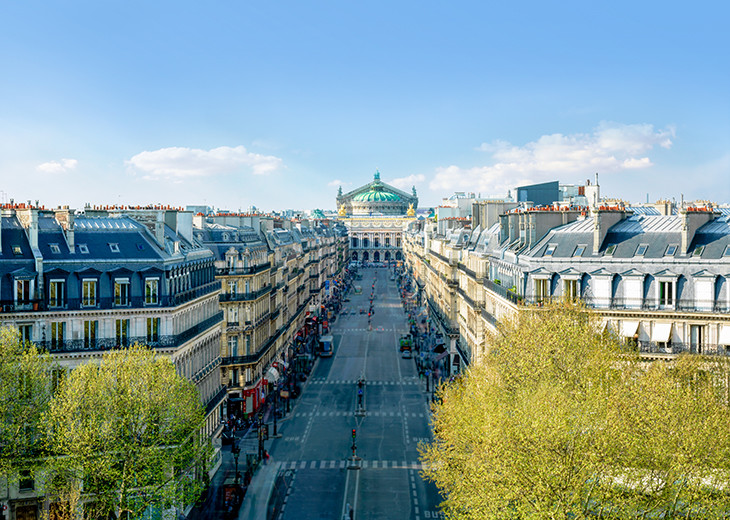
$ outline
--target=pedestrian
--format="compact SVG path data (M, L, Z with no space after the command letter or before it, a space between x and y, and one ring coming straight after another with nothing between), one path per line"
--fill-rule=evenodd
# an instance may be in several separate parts
M269 460L270 460L270 456L267 450L264 450L264 463L267 464L268 464Z

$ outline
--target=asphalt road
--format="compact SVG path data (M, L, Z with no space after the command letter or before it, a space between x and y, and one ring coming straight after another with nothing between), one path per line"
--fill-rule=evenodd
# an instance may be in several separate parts
M280 438L270 444L271 463L277 464L279 478L277 490L281 497L279 520L336 519L347 518L348 507L353 507L355 519L422 519L441 518L437 508L440 498L435 487L421 479L417 448L418 442L430 439L429 411L424 384L419 381L414 360L401 358L397 341L408 329L395 281L390 280L392 270L384 268L360 269L363 279L354 282L362 288L362 294L349 293L350 302L346 302L332 329L335 346L333 357L319 359L294 409L279 425ZM359 469L351 469L352 429L356 429L356 443ZM358 413L358 390L357 379L365 377L363 397L364 414ZM368 327L367 312L373 282L375 298L371 331Z

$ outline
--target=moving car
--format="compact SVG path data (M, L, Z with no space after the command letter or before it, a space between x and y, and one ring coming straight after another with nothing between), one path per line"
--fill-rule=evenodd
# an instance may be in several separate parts
M319 342L320 347L319 350L319 355L323 357L328 357L332 356L333 352L333 335L325 335L320 337Z
M405 359L412 359L412 354L411 350L404 350L402 353L402 358Z

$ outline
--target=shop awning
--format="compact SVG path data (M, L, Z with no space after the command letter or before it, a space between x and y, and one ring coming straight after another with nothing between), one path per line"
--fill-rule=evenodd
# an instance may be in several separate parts
M275 383L278 381L279 377L279 372L273 367L269 367L267 370L266 375L266 379L271 383Z
M730 325L722 325L720 329L719 337L718 342L719 345L730 345Z
M435 357L435 361L439 361L448 355L448 352L444 352Z
M637 334L639 325L639 321L623 321L621 325L621 329L620 336L625 337L633 338Z
M658 323L653 326L651 341L659 343L665 343L669 341L671 335L672 323Z

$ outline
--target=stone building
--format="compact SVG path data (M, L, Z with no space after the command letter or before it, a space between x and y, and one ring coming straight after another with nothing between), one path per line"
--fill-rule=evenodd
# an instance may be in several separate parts
M498 323L509 316L553 298L579 298L601 315L605 327L634 345L648 358L670 357L683 352L730 356L730 210L702 202L689 204L661 213L645 207L635 209L622 204L572 208L555 206L512 209L482 221L474 229L466 222L442 231L432 222L414 221L404 235L405 262L415 281L420 299L429 309L435 328L448 338L452 369L476 361L489 350L488 332L495 331Z
M367 262L385 262L402 260L402 231L406 224L414 219L418 203L415 187L410 195L385 183L380 180L380 173L376 171L373 181L345 194L340 191L336 199L340 221L346 226L349 234L351 260Z

